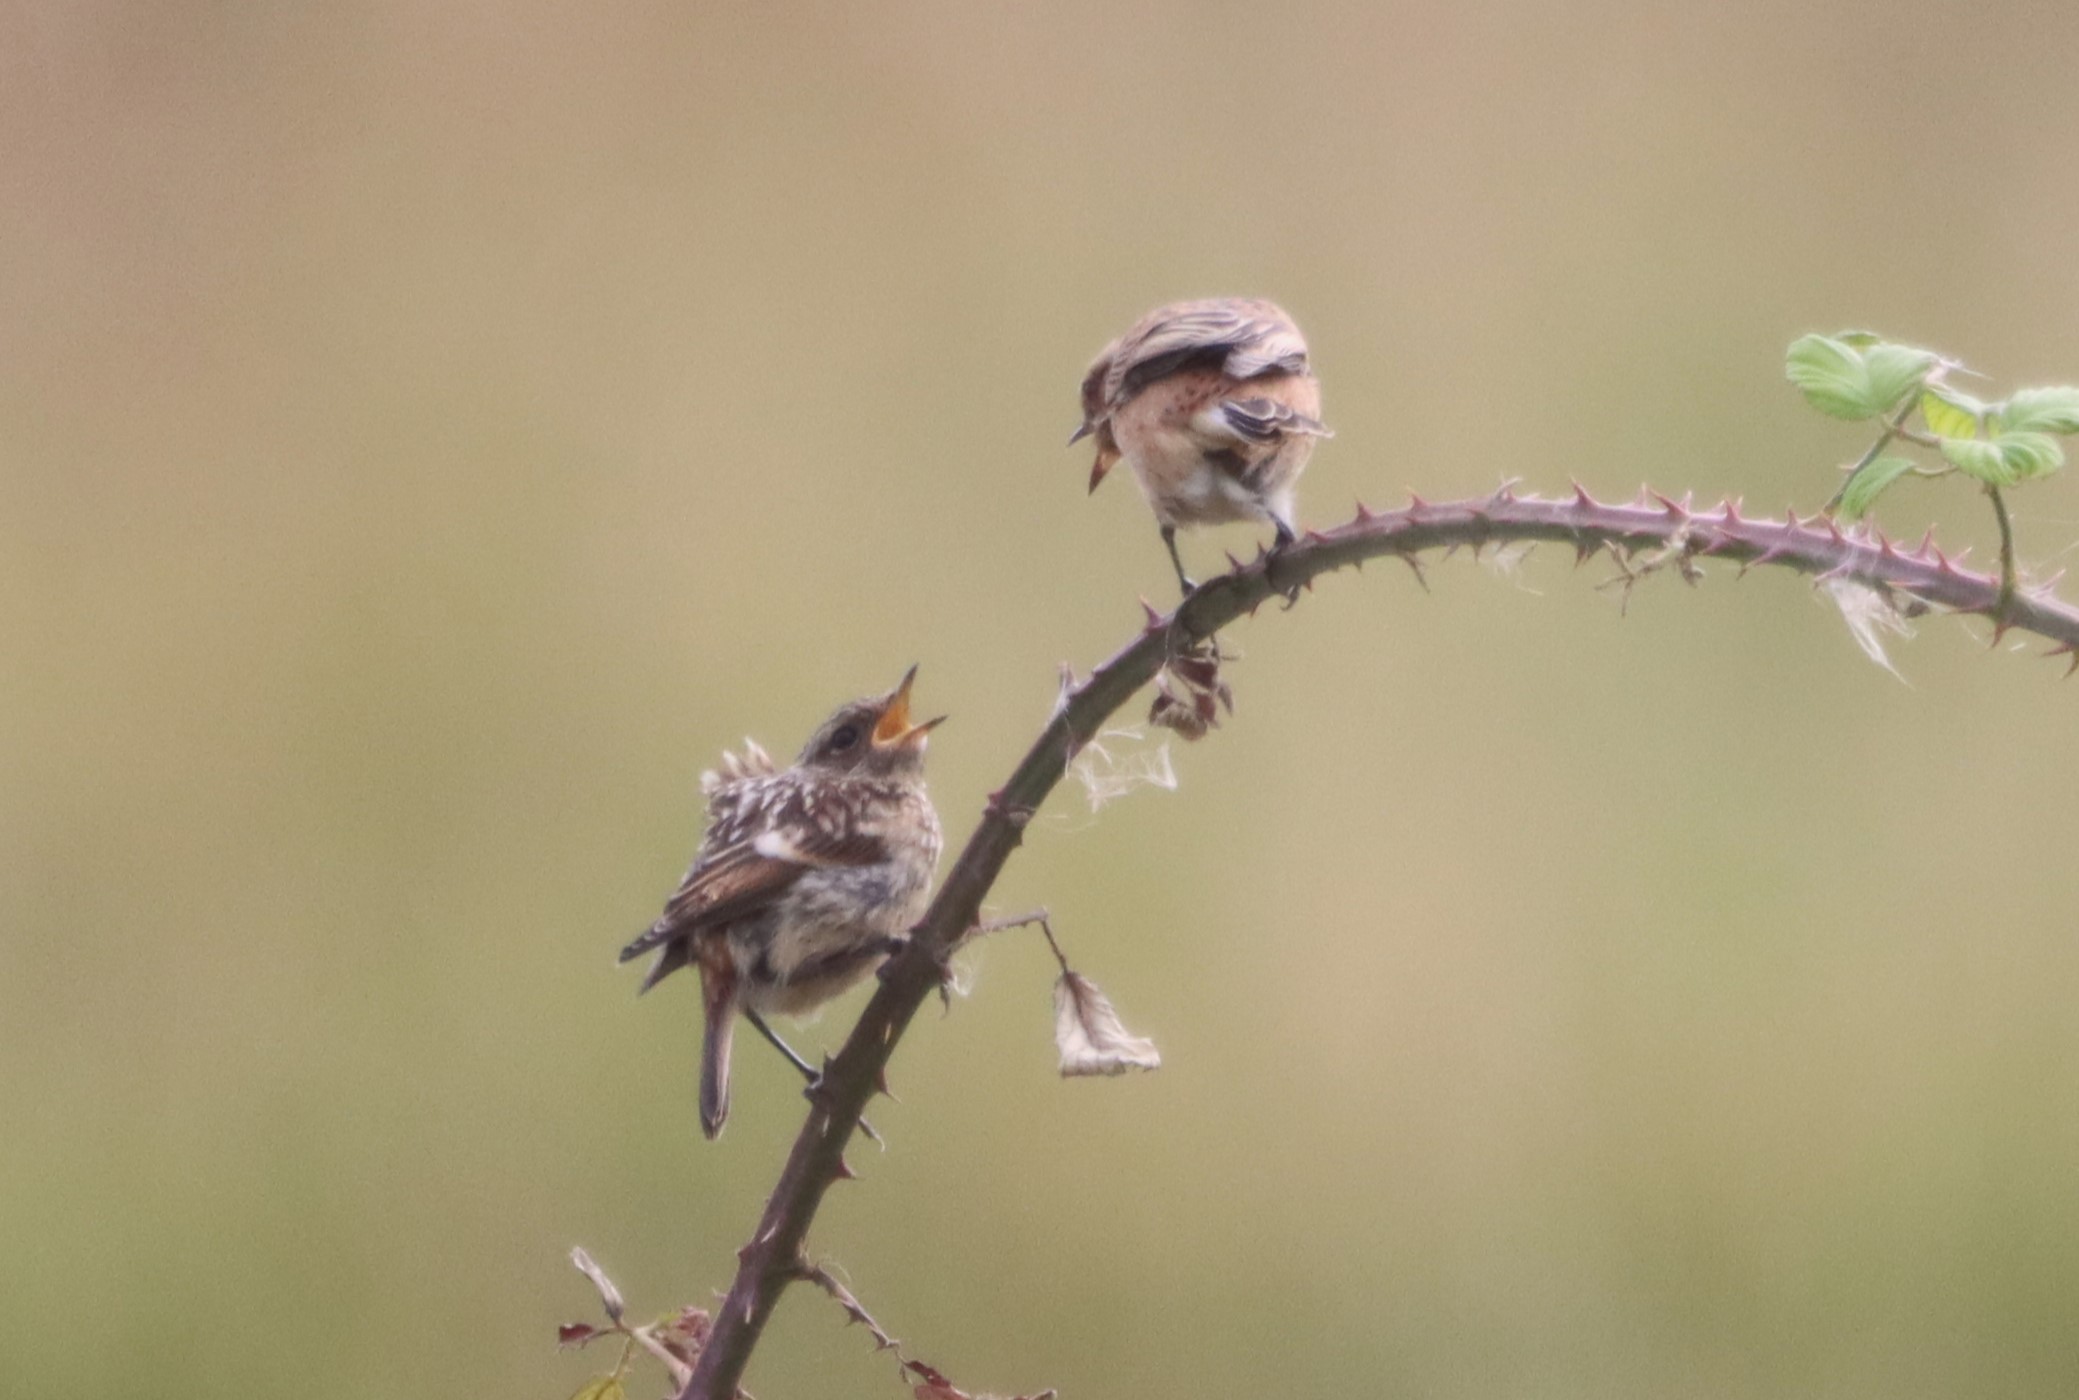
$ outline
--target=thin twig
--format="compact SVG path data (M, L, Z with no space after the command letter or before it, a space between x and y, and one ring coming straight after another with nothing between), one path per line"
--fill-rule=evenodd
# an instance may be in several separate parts
M1894 437L1904 437L1925 446L1938 446L1938 441L1910 431L1905 425L1920 402L1920 394L1916 392L1909 396L1897 412L1887 421L1881 434L1849 470L1840 487L1823 508L1823 513L1830 515L1837 510L1857 475L1872 464Z
M2005 631L2008 610L2016 591L2016 569L2014 540L2010 515L2001 490L1996 484L1988 483L1985 488L1992 501L2000 535L1999 556L2000 566L1999 587L1994 618L1996 630Z
M1562 501L1518 496L1506 485L1492 497L1375 513L1361 507L1354 520L1325 532L1308 532L1276 555L1278 586L1273 588L1264 558L1208 580L1167 617L1154 616L1125 647L1069 689L1008 781L995 793L906 948L884 966L881 982L841 1050L825 1068L822 1085L770 1197L682 1400L720 1400L733 1395L782 1290L799 1278L804 1239L827 1190L842 1174L842 1153L909 1022L940 981L944 956L977 924L979 907L1072 756L1159 671L1166 658L1317 576L1384 555L1412 561L1417 552L1460 545L1550 540L1585 549L1675 549L1690 557L1787 568L1810 576L1846 576L1952 612L1986 614L2060 644L2056 651L2079 655L2079 610L2047 593L2018 594L2002 604L1999 580L1967 570L1929 544L1907 552L1876 533L1846 532L1826 518L1745 519L1732 502L1701 512L1660 496L1621 506L1597 502L1582 489Z

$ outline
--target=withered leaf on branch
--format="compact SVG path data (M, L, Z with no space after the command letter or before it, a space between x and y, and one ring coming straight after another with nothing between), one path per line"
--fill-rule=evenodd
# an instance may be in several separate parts
M611 1320L617 1323L621 1321L624 1308L623 1300L616 1287L582 1247L574 1247L571 1253L571 1260L574 1266L592 1282L600 1295L603 1309Z
M650 1330L654 1339L670 1353L689 1366L696 1364L712 1330L712 1318L705 1309L689 1306L655 1324Z
M599 1329L589 1324L579 1323L558 1325L557 1344L559 1348L581 1347L602 1334Z
M1079 974L1065 970L1054 985L1055 1036L1060 1058L1060 1072L1064 1077L1120 1074L1129 1069L1151 1070L1160 1067L1161 1057L1152 1040L1132 1035L1124 1027L1110 1001L1096 985Z
M1217 725L1222 708L1231 714L1234 708L1232 689L1220 675L1220 663L1227 659L1214 639L1206 639L1168 660L1156 678L1156 693L1149 712L1149 722L1174 731L1188 740L1198 740Z

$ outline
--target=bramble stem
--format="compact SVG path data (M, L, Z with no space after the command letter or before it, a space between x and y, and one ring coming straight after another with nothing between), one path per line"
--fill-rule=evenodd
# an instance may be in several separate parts
M1905 552L1876 532L1847 532L1825 517L1754 520L1742 516L1734 502L1703 512L1660 496L1621 506L1594 501L1583 489L1562 501L1518 496L1507 485L1491 497L1377 513L1360 508L1354 520L1324 532L1310 531L1275 555L1279 586L1271 586L1268 555L1205 582L1169 616L1155 615L1121 650L1063 693L1060 703L1003 788L993 795L907 946L886 964L878 987L840 1051L825 1067L822 1084L769 1199L681 1400L732 1400L760 1336L784 1287L803 1278L805 1237L826 1191L841 1176L843 1151L910 1020L942 981L944 960L978 922L978 911L1032 818L1081 748L1171 659L1288 589L1310 587L1317 576L1383 556L1410 562L1422 551L1540 540L1572 545L1584 558L1602 550L1621 556L1648 550L1681 565L1712 557L1747 566L1775 565L1814 577L1846 578L1955 612L1981 614L2060 644L2055 650L2079 655L2079 610L2046 592L2017 595L2007 567L2004 582L1960 567L1930 544Z

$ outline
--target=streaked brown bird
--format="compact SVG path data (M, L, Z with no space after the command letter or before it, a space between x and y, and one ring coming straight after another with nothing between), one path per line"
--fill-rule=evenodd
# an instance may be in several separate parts
M1193 588L1174 543L1177 527L1255 520L1273 523L1278 548L1295 538L1294 489L1318 439L1332 435L1320 420L1320 392L1304 338L1288 313L1267 300L1221 298L1178 302L1152 311L1097 355L1080 386L1084 420L1069 442L1095 435L1098 449L1088 484L1093 492L1117 460L1126 460L1153 509L1180 583L1187 593Z
M941 846L940 825L925 788L923 762L929 734L945 717L911 723L912 667L892 692L843 704L815 731L792 766L780 772L757 743L747 740L743 755L725 754L720 771L702 774L709 822L699 851L659 920L620 952L622 962L657 951L640 991L689 963L700 970L705 1018L700 1091L701 1122L707 1138L718 1136L726 1119L733 1024L738 1011L807 1074L815 1072L766 1025L766 1013L803 1014L844 991L901 946L924 905Z

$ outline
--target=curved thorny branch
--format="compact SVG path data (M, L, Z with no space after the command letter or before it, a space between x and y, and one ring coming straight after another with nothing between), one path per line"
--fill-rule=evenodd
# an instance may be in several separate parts
M941 982L946 961L978 922L980 908L1030 820L1078 752L1168 661L1275 596L1295 596L1319 575L1385 555L1413 564L1422 551L1537 541L1568 543L1584 558L1607 549L1631 576L1664 565L1690 571L1700 558L1785 567L1810 576L1861 584L1903 609L1930 608L1989 617L1998 636L2011 629L2042 635L2079 670L2079 610L2041 589L2003 598L1999 578L1961 568L1928 540L1908 550L1875 533L1845 532L1829 517L1749 519L1733 501L1702 511L1657 495L1624 506L1597 502L1579 488L1566 500L1519 496L1507 485L1487 499L1431 504L1416 498L1404 509L1377 513L1360 506L1354 519L1209 580L1166 617L1152 611L1142 632L1079 684L1068 685L1045 728L1003 787L989 797L981 821L949 871L908 948L885 965L880 984L840 1052L830 1062L752 1240L739 1252L740 1268L680 1400L730 1400L782 1290L812 1273L802 1246L827 1187L850 1173L842 1155L908 1022Z

